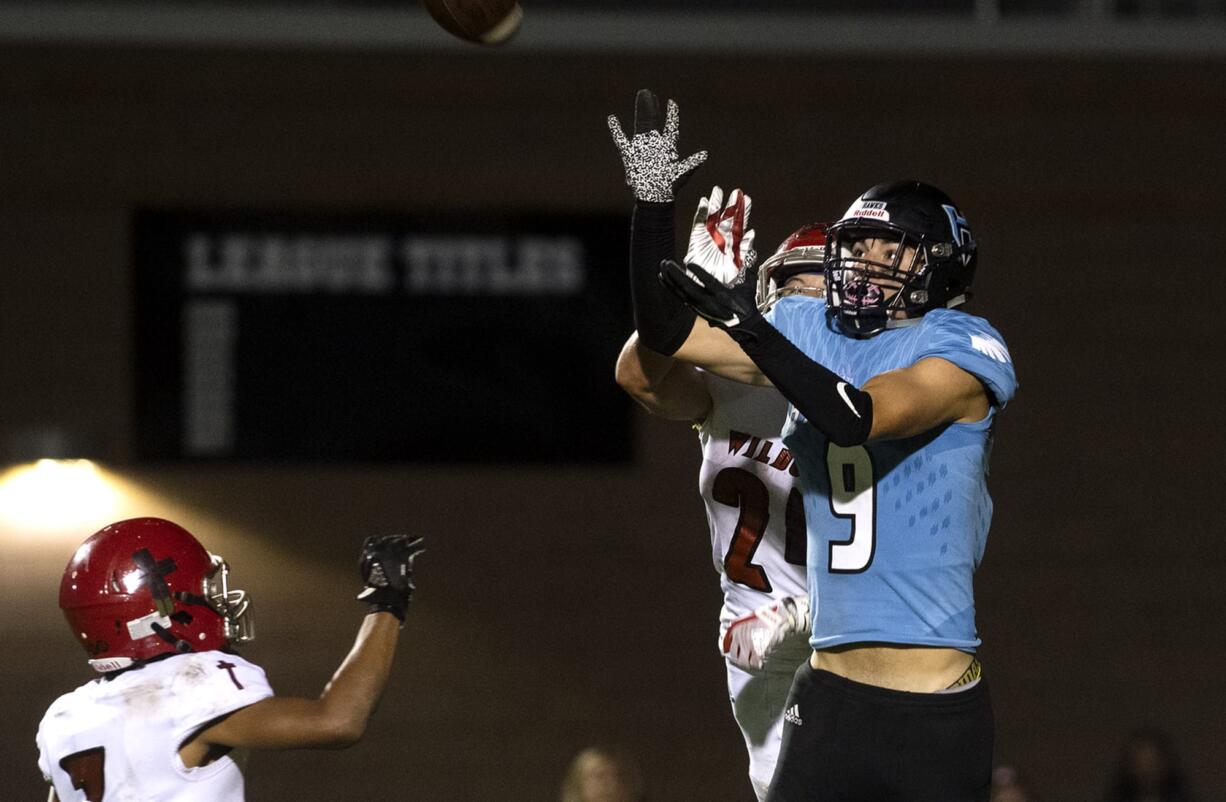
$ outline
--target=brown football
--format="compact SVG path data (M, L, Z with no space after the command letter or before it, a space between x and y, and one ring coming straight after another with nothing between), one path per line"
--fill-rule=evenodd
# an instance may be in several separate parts
M479 44L494 45L504 43L518 30L524 13L517 0L422 0L431 15L445 30L462 39Z

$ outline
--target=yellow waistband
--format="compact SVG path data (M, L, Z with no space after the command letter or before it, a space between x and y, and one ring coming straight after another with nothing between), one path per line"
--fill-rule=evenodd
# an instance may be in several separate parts
M964 686L980 679L982 675L982 666L977 657L973 657L972 661L966 669L954 682L947 686L946 690L953 689Z

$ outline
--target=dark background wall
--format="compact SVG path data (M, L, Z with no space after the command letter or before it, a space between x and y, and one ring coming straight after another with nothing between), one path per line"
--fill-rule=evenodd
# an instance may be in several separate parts
M1003 332L1016 360L1022 391L1001 419L991 481L998 511L976 591L998 718L998 760L1017 765L1043 800L1094 799L1126 731L1150 721L1169 729L1207 799L1226 798L1220 673L1223 651L1219 472L1222 263L1220 241L1226 65L1213 61L718 57L345 53L6 45L0 56L0 419L7 428L65 419L92 431L135 498L127 512L176 516L233 563L236 581L256 594L261 637L246 653L266 668L279 693L316 694L344 652L359 620L352 558L362 534L402 528L432 538L395 677L366 741L346 754L262 754L251 760L250 798L356 800L389 793L426 800L550 799L572 754L595 740L628 744L642 761L653 799L748 799L743 748L729 713L714 638L719 597L695 486L699 450L688 428L641 418L637 462L624 468L509 469L131 466L131 211L137 207L427 210L628 211L630 201L603 119L611 111L629 119L635 89L648 85L681 102L683 152L707 147L712 158L682 194L680 218L712 183L748 189L763 251L803 222L836 217L863 188L887 177L916 176L945 187L967 211L983 247L975 307ZM6 643L0 701L8 719L0 744L6 799L42 798L32 734L51 698L90 676L54 608L59 572L84 531L44 537L8 530L0 541L0 630Z

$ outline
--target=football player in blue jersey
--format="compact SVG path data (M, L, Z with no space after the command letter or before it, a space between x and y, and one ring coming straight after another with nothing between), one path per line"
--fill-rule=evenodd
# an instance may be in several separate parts
M807 524L813 654L797 674L787 708L782 751L768 800L958 802L989 799L994 726L986 682L975 654L980 643L974 620L972 576L983 554L992 507L985 480L994 418L1015 393L1016 381L1008 349L988 322L965 312L978 251L966 219L945 193L919 181L894 181L871 187L830 229L822 272L828 296L797 293L781 298L766 313L698 266L664 262L657 277L632 262L632 290L639 333L655 332L648 347L735 380L773 384L792 404L783 438L799 463ZM656 288L661 282L685 302L673 305ZM801 273L792 282L815 281Z

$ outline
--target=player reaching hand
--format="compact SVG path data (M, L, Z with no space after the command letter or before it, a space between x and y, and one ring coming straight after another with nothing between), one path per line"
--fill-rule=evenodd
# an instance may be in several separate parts
M771 802L896 799L986 802L990 794L994 726L988 688L980 665L972 578L984 551L993 508L985 477L996 417L1017 390L1009 349L990 323L965 311L979 251L966 219L948 195L925 182L902 180L877 184L859 196L829 231L824 263L825 300L801 295L781 299L766 316L700 266L663 262L661 279L708 322L693 322L689 332L670 341L678 358L720 373L773 384L791 402L784 439L800 468L807 526L813 654L797 674L788 708L780 760L768 797ZM667 307L640 308L649 318Z
M110 524L85 541L70 560L61 580L60 603L74 635L90 655L89 663L101 676L56 700L44 716L37 735L40 767L51 786L50 800L97 802L117 798L161 802L240 802L243 798L243 777L234 755L245 749L342 748L358 742L388 680L399 635L411 597L414 560L423 550L422 539L398 535L367 538L361 549L359 569L365 586L357 598L370 605L352 648L318 699L275 697L261 669L232 650L255 637L249 599L243 591L230 589L227 562L208 552L190 532L163 518L137 518Z
M654 415L695 423L704 457L698 481L710 524L713 560L725 599L719 618L718 646L725 657L729 696L750 757L750 780L759 799L764 798L776 763L782 733L784 705L795 671L808 655L808 604L806 596L804 522L795 466L778 437L786 417L787 402L775 389L736 383L652 351L636 333L626 342L618 361L616 375L621 387ZM661 260L673 257L673 189L687 169L676 166L677 109L670 100L666 134L659 134L658 99L644 90L637 99L633 140L626 140L614 118L610 124L627 168L627 182L636 192L631 258L655 271ZM723 283L751 296L755 285L746 281L755 264L754 231L748 227L752 200L739 189L730 192L725 205L723 191L717 186L697 204L685 261L701 266ZM784 263L796 270L800 252L791 236L763 269L766 276ZM676 309L687 329L695 317L653 281L639 290ZM647 332L647 341L658 342L659 332ZM768 293L775 286L767 282L762 285Z

